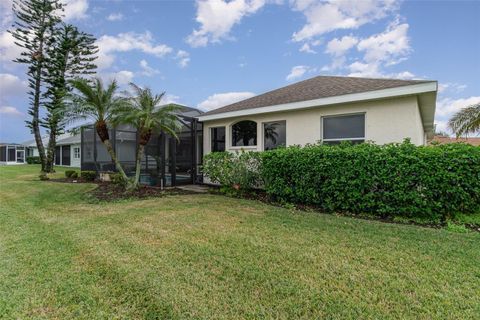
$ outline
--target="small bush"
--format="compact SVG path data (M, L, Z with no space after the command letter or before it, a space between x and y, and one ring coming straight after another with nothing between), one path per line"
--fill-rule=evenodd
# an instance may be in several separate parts
M120 173L111 173L110 176L111 183L123 186L126 186L127 182L123 179Z
M26 160L27 164L38 164L42 163L40 161L40 157L38 156L29 156L31 157L26 157Z
M237 153L223 152L214 152L205 156L202 169L204 174L211 182L220 184L227 187L233 188L237 190L246 190L260 187L262 184L262 180L260 175L261 159L261 154L257 152L246 152L242 151Z
M70 178L75 179L79 178L78 177L78 174L75 170L70 176Z
M74 170L66 170L65 172L65 176L68 178L70 178L72 175L73 174L77 172Z
M86 181L94 181L97 175L95 171L81 171L81 178L85 180Z

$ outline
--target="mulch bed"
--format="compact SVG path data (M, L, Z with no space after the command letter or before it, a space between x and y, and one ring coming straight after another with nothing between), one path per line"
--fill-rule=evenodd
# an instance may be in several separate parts
M175 188L170 188L162 189L158 187L146 186L142 186L135 190L125 190L125 188L119 185L111 183L105 182L97 182L98 187L92 190L88 194L88 196L93 199L99 201L113 201L127 199L143 199L157 197L162 197L170 195L190 194L194 194L196 193Z

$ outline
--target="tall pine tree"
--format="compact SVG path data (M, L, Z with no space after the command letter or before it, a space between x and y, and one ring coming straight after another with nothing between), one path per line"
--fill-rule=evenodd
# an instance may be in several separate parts
M63 133L66 124L64 99L66 94L72 89L69 83L71 79L95 73L96 66L94 63L98 49L95 43L95 39L92 35L79 31L75 26L62 23L55 28L54 36L49 40L47 52L49 58L46 64L46 77L47 89L45 95L46 100L45 105L47 113L42 124L47 130L49 134L49 141L47 149L47 155L45 171L49 172L53 172L55 150L56 146L56 139L59 134Z
M46 156L40 130L40 107L42 103L42 82L45 71L45 63L47 58L46 51L46 42L53 34L55 25L60 21L60 15L63 9L61 2L58 0L13 0L13 10L16 17L17 18L12 30L10 32L15 39L15 43L23 49L20 57L14 60L14 62L26 64L29 87L30 103L29 113L32 117L31 121L27 121L27 126L30 127L34 135L42 165L42 171L46 170Z

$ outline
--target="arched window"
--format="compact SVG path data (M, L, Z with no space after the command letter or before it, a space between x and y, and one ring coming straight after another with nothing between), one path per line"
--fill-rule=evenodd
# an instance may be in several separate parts
M249 120L245 120L236 123L232 125L232 146L257 146L257 123L253 121Z

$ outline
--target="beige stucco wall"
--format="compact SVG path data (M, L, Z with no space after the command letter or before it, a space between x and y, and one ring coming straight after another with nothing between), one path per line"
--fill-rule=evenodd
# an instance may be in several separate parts
M415 145L425 145L425 135L416 96L379 100L375 101L343 104L331 106L324 106L303 110L263 114L218 120L204 121L204 154L209 153L211 140L210 133L210 127L226 126L226 150L236 150L241 149L263 151L263 133L262 122L286 120L286 145L304 145L308 143L314 143L321 139L321 117L324 116L354 113L365 113L366 129L365 127L366 140L372 141L378 144L382 144L394 142L401 142L406 138L410 138ZM231 125L241 120L248 120L257 121L257 147L231 147Z

